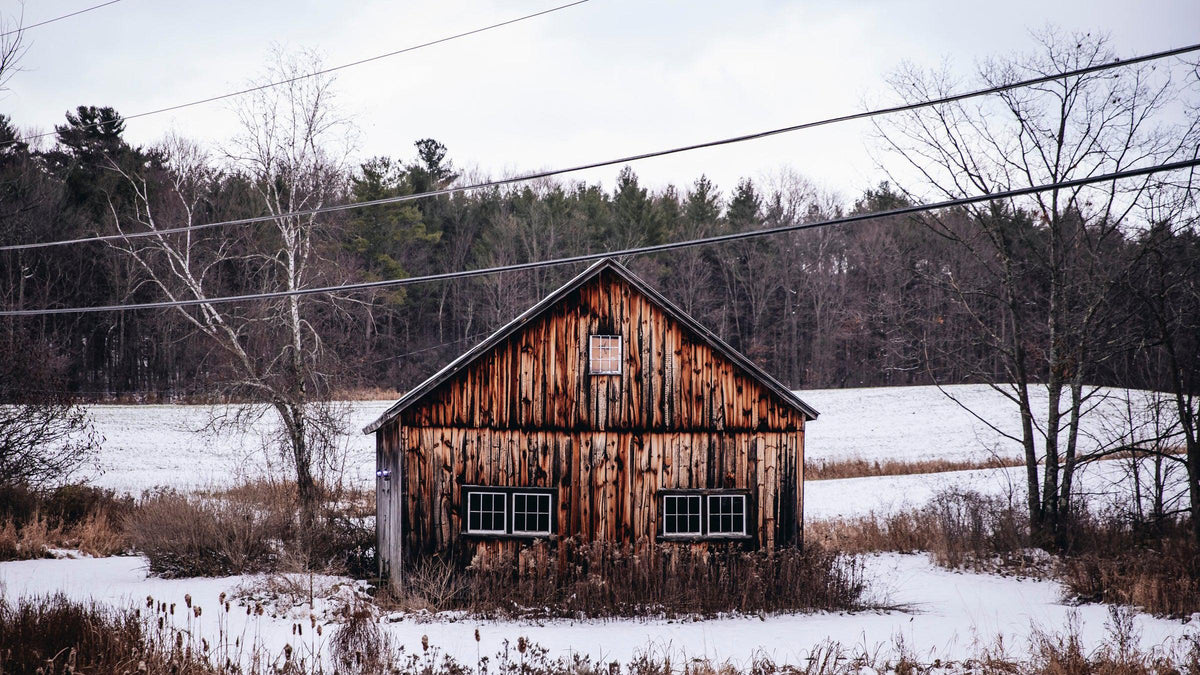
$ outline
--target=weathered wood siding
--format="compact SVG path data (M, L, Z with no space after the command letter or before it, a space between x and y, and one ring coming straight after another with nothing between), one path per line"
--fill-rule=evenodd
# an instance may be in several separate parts
M779 400L777 395L669 317L648 298L610 271L604 271L563 301L403 413L402 424L414 427L476 427L525 429L674 431L797 430L803 426L803 414ZM588 337L597 334L623 336L624 366L621 375L601 376L588 374Z
M404 544L406 555L419 555L452 549L462 534L462 484L558 488L555 530L560 536L576 535L586 541L653 542L659 531L658 490L685 488L732 488L748 491L750 498L749 532L753 545L771 547L799 542L803 471L799 458L803 441L802 432L688 432L672 433L531 431L469 428L404 428L392 426L385 444L398 449L407 470L401 480ZM499 548L521 546L521 540L480 538L469 545Z
M750 497L749 545L769 547L799 543L802 537L803 435L805 416L612 271L606 269L419 400L377 431L377 466L391 471L391 481L377 480L382 571L402 557L442 552L493 554L525 545L522 540L462 537L463 485L558 488L555 535L633 543L654 541L659 530L657 491L680 488L732 488L746 490ZM623 367L620 375L591 375L588 371L588 337L597 334L623 337Z

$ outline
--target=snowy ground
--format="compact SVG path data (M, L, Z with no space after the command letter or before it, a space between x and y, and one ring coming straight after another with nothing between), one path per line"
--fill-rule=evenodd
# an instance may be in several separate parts
M997 392L981 385L954 385L945 389L973 412L969 412L936 387L904 387L801 391L797 393L822 413L806 430L806 450L808 462L861 458L871 460L982 459L1021 456L1020 446L999 432L1017 433L1019 421L1012 404ZM245 434L227 430L214 434L197 433L217 409L209 406L160 405L99 405L89 408L97 429L105 439L95 483L135 493L158 486L186 488L223 484L285 468L268 466L271 416L270 412ZM1139 412L1151 395L1139 391L1102 390L1094 399L1095 408L1082 418L1081 451L1112 443L1129 417L1126 402ZM374 476L374 439L359 431L391 405L390 401L349 402L348 434L342 439L347 480L367 487ZM1044 389L1034 390L1034 409L1044 409L1046 397Z
M963 658L1003 635L1006 646L1018 655L1031 628L1059 632L1074 620L1088 648L1104 643L1109 610L1102 605L1066 606L1057 583L945 571L920 556L884 555L868 559L866 572L877 598L904 609L886 612L729 618L703 621L514 622L420 621L408 616L384 623L393 638L411 653L420 649L421 637L462 661L474 665L477 654L494 654L508 641L524 635L558 656L575 650L600 659L625 661L642 649L743 662L758 654L795 663L815 646L829 639L853 650L891 649L897 639L922 660ZM1016 431L1018 420L1006 398L983 386L961 385L946 389L984 420L979 419L935 387L915 387L804 391L799 394L822 413L808 428L806 442L809 462L859 458L868 460L975 459L1020 456L1019 446L1001 433ZM245 433L198 434L213 409L207 406L93 406L90 411L105 442L95 483L135 493L158 486L184 489L222 485L271 472L288 473L269 464L270 415ZM218 595L263 582L254 578L148 580L140 556L102 559L54 560L0 563L0 592L10 597L57 592L119 604L143 604L148 597L181 604L186 593L206 609L202 617L187 618L188 628L210 636L222 630L231 638L261 642L277 654L289 642L302 653L313 653L331 634L293 636L293 618L249 617L242 607L226 613L218 609ZM1022 500L1023 469L995 469L934 474L813 481L806 483L805 516L810 519L846 517L919 506L938 490L958 487ZM390 405L390 401L350 402L349 434L344 437L346 479L369 486L374 469L374 440L358 432ZM1082 449L1110 443L1126 425L1130 409L1141 410L1149 394L1108 391L1083 421ZM1110 461L1086 468L1079 480L1088 498L1101 502L1129 477L1124 462ZM1187 623L1136 616L1143 647L1163 645L1200 631L1200 616ZM1183 476L1170 477L1177 494ZM1034 406L1045 407L1044 390Z
M516 622L418 621L411 618L385 617L382 623L397 645L419 653L422 636L428 636L432 645L473 666L477 653L492 655L522 635L550 650L551 657L577 652L600 659L627 662L636 652L646 650L744 663L756 655L767 655L777 661L800 662L811 648L829 639L849 649L892 650L897 639L922 660L967 658L1002 635L1010 653L1020 656L1032 628L1059 634L1075 621L1086 649L1093 649L1108 640L1108 609L1101 605L1068 606L1062 603L1057 583L946 571L918 555L884 555L868 558L866 574L891 604L905 607L895 611L727 618L703 621L625 620L601 622L573 621ZM0 563L0 590L10 598L61 591L74 598L93 598L118 605L144 606L147 597L178 605L177 622L214 642L219 630L228 637L261 642L276 655L289 643L303 654L320 650L332 632L315 635L305 618L305 635L293 636L294 617L247 616L244 608L235 605L228 614L219 609L219 594L232 594L247 578L166 580L145 578L144 562L139 556L101 559L52 560ZM1143 647L1167 646L1187 635L1200 635L1200 620L1187 623L1136 615L1136 629ZM205 610L198 619L183 610L185 593ZM477 628L482 642L474 641Z

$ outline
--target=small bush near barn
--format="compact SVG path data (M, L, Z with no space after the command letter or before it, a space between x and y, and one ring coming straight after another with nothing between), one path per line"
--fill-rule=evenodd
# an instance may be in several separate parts
M364 578L375 575L374 530L359 517L362 507L357 501L333 500L317 514L314 522L305 528L300 526L293 483L259 483L246 484L204 495L183 494L169 491L144 495L127 524L133 547L147 557L151 574L166 577L215 576L268 571L322 571Z
M859 559L817 546L773 551L745 551L715 546L707 550L675 545L652 546L638 550L608 543L582 543L567 538L553 547L542 542L525 549L518 558L479 559L462 569L450 562L426 561L405 572L405 606L435 610L458 609L485 616L510 615L539 615L581 617L713 615L726 612L753 613L824 610L850 610L864 607L865 580Z

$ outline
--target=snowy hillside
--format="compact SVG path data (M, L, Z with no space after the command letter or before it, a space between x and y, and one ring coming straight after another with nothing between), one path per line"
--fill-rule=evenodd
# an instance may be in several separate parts
M989 426L1014 434L1020 427L1013 405L997 392L981 385L956 385L945 390L985 420L986 424L935 387L904 387L801 391L800 396L822 414L807 429L806 449L809 462L858 458L876 460L964 459L1020 456L1020 447ZM286 470L267 463L279 461L264 450L271 438L271 412L245 434L229 430L212 433L199 431L219 408L208 406L159 405L99 405L89 408L95 424L105 440L96 483L134 493L157 486L200 487ZM346 479L367 486L374 473L374 439L359 432L390 405L390 401L349 402L348 434L342 439L346 457ZM1094 407L1083 420L1083 449L1113 441L1127 418L1126 404L1139 411L1151 397L1149 393L1108 390L1097 396ZM1046 397L1044 390L1038 390L1034 409L1044 409Z

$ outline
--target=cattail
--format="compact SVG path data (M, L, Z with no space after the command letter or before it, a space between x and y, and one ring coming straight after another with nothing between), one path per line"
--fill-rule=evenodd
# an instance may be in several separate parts
M224 604L227 596L225 592L221 592L219 596L219 602L220 604Z
M193 610L195 617L199 618L201 616L202 612L202 607L198 605L196 605L193 609Z
M322 635L322 627L321 625L317 625L316 624L315 629L317 635L320 636Z
M224 603L225 612L228 613L230 610L231 605L230 602L226 601Z
M286 644L284 648L285 659L290 661L292 654L292 647L290 644Z
M175 603L171 603L169 607L169 611L171 615L174 615L176 604Z
M429 639L427 635L423 635L421 641L423 651L428 651L429 645Z
M518 638L517 644L517 648L519 653L524 654L527 648L527 642L526 638L522 636Z
M202 647L205 652L209 651L209 644L206 638L202 638Z
M315 628L317 624L315 614L310 613L310 626Z
M480 632L478 627L477 627L474 632L474 637L477 643L481 642L481 637Z
M192 606L192 598L190 594L185 594L184 601L185 599L185 605L190 609Z
M154 600L153 600L152 596L148 595L146 599L146 607L149 608L153 608L154 604Z

